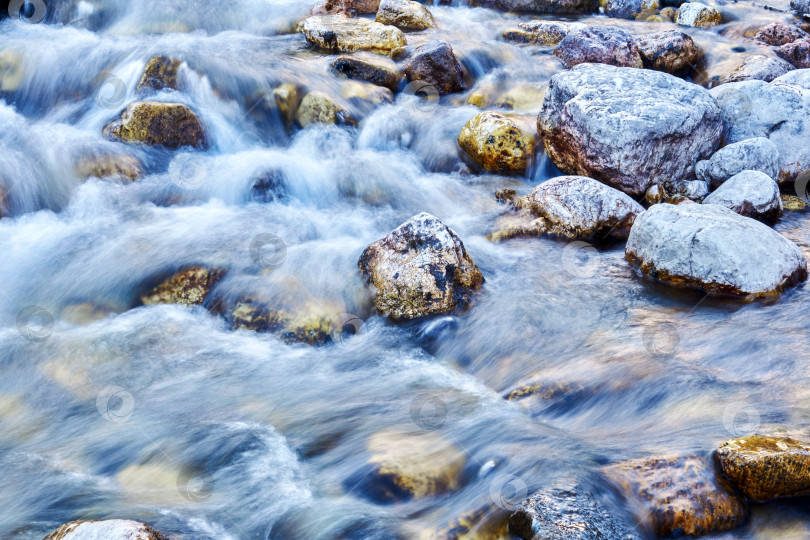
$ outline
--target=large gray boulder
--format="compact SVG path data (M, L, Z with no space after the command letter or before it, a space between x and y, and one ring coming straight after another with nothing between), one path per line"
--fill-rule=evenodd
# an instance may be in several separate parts
M129 520L117 519L98 521L74 521L63 525L48 535L42 540L162 540L166 540L166 537L145 523Z
M757 137L731 144L719 150L707 160L699 161L696 166L696 174L699 179L710 183L711 189L717 189L723 182L745 170L759 171L773 178L777 177L780 169L779 150L773 142L763 137Z
M660 6L659 0L607 0L605 7L605 13L608 17L628 19L635 19L640 15L654 13Z
M644 273L674 286L694 288L713 294L756 298L774 295L805 280L807 276L806 260L798 246L769 227L755 220L741 216L721 206L710 204L690 204L682 205L656 204L639 216L632 227L625 250L627 261Z
M629 67L642 68L643 64L637 44L630 34L621 28L610 26L592 26L570 32L564 37L555 50L553 54L559 58L567 68L584 63L598 63Z
M710 91L720 107L724 126L726 144L734 143L757 137L766 137L778 147L780 156L780 168L777 180L780 183L792 183L798 174L810 168L810 146L807 142L810 138L810 90L798 86L783 84L785 79L781 77L770 83L759 81L746 81L721 85Z
M587 240L603 240L607 238L626 239L634 220L644 211L643 207L626 194L590 178L579 176L564 176L551 179L535 187L530 194L518 200L516 205L519 210L529 211L533 217L543 218L546 232L563 237Z
M783 213L783 206L778 185L770 176L758 171L743 171L729 179L703 200L703 204L716 204L727 208L741 215L768 222L777 220Z
M717 80L717 84L726 84L732 82L737 82L751 80L761 80L766 82L770 82L796 68L787 61L780 58L757 54L746 57L742 64L730 72L722 76Z
M413 217L385 237L373 243L365 249L359 261L360 270L367 283L371 286L374 303L379 312L387 315L393 320L407 320L429 315L448 314L467 304L471 298L472 292L480 287L483 282L483 276L465 249L459 237L435 217L427 213L422 213Z
M583 64L552 77L538 119L538 128L550 158L565 174L575 174L594 178L632 195L641 195L653 184L693 177L695 162L711 155L720 144L723 128L719 108L708 91L699 86L662 72L595 64Z

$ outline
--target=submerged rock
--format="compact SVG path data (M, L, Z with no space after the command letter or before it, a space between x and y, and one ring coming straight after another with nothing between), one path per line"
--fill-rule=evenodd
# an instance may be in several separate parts
M605 7L605 14L609 17L628 19L634 19L647 14L651 14L660 7L659 0L607 0Z
M291 83L283 83L272 90L272 98L284 126L288 132L292 130L298 108L301 100L299 87L295 84Z
M539 45L557 45L569 32L583 28L584 25L577 23L569 23L554 21L525 21L518 24L516 28L509 29L503 32L502 36L504 40Z
M567 486L556 486L536 493L521 503L509 518L508 525L509 533L523 540L563 539L568 540L597 540L610 539L637 540L641 538L626 519L601 505L597 497L584 487L573 484Z
M142 77L137 86L139 91L149 88L156 90L168 89L179 90L178 71L183 61L167 56L155 56L149 60L145 67Z
M708 159L698 162L696 166L696 174L699 179L710 183L712 189L717 189L723 182L745 170L762 172L772 178L779 177L779 151L775 144L765 137L757 137L731 144L719 150Z
M409 81L419 81L434 87L439 94L444 95L459 92L465 89L461 67L449 43L441 41L431 41L417 48L412 54L404 67L404 71Z
M660 537L699 536L731 530L744 525L748 518L748 510L744 500L735 494L723 479L717 476L710 461L698 455L687 455L633 460L608 466L604 470L605 476L627 498L639 522L649 527Z
M799 15L803 15L802 16L810 14L810 0L791 0L790 5L793 9L797 11Z
M507 11L512 11L538 13L565 14L574 14L593 13L599 10L599 0L469 0L467 4L471 7L487 7Z
M807 265L801 250L792 242L769 227L755 220L741 216L721 206L709 204L672 205L660 204L653 206L637 218L631 230L625 250L626 259L644 273L674 286L700 289L710 294L749 297L772 296L807 279Z
M146 293L141 295L141 300L144 305L165 304L176 304L197 305L202 304L210 292L225 275L226 271L220 268L199 266L193 266L182 269Z
M382 24L364 19L355 19L337 15L332 16L313 16L304 20L299 28L309 43L326 50L344 52L352 52L364 50L386 55L390 54L392 50L406 45L405 35L396 27Z
M685 75L692 71L697 63L700 52L693 39L688 34L674 30L670 30L645 35L635 39L645 68L661 71L675 75Z
M194 112L184 104L149 101L141 101L130 104L119 119L104 127L104 135L128 143L141 143L153 146L162 146L172 149L188 146L199 148L207 147L206 137L202 124Z
M459 145L476 163L488 172L500 174L524 174L532 159L534 144L534 134L527 133L513 118L495 111L486 111L472 118L462 129L458 138Z
M727 441L720 446L716 453L716 458L720 471L748 500L763 501L775 498L810 494L810 444L787 437L750 436Z
M810 137L810 89L782 83L780 78L771 83L760 81L746 81L721 85L710 91L720 108L723 119L726 143L730 144L758 137L765 137L775 144L779 151L780 167L778 177L773 177L780 183L791 183L799 173L810 168L810 145L806 144ZM789 78L792 72L782 77Z
M767 222L775 221L784 214L778 185L771 177L761 172L746 170L732 177L725 182L715 191L703 200L703 204L716 204L727 208L741 215Z
M687 2L682 4L678 10L677 15L676 24L684 26L707 28L720 24L722 20L721 14L714 8L698 2Z
M343 55L335 59L331 65L333 69L345 75L350 79L358 80L368 82L375 85L387 88L393 92L397 92L402 76L396 66L390 60L385 63L360 57Z
M791 24L787 24L779 22L775 22L767 25L758 31L754 37L755 40L772 46L779 46L802 39L810 38L809 34L797 26Z
M661 72L586 63L552 77L538 120L538 128L549 157L563 172L594 178L632 195L643 195L649 186L668 180L687 179L693 175L695 161L711 155L720 144L723 128L719 109L708 91L696 85Z
M371 434L367 442L371 477L364 481L364 486L375 501L392 502L413 499L418 499L450 492L457 490L461 483L461 476L466 460L462 452L435 432L412 433L395 429L388 429Z
M663 185L668 196L668 203L674 198L686 199L698 202L703 200L709 194L709 187L708 183L700 180L680 180L676 181L664 182Z
M641 68L643 64L637 44L629 33L618 27L606 26L592 26L568 33L554 51L554 55L558 57L567 68L584 63L598 63L619 66Z
M168 538L145 523L130 520L116 519L99 521L90 521L84 520L74 521L63 525L45 537L43 540L163 540L168 540Z
M778 51L779 56L786 61L797 68L810 68L810 39L804 39L785 44L780 47Z
M124 154L117 155L106 154L102 155L88 156L78 159L74 167L74 172L78 178L85 179L93 177L117 179L127 181L134 181L140 179L142 172L142 166L139 160L131 156Z
M624 239L629 235L630 229L636 217L644 211L643 207L627 195L595 180L580 176L564 176L551 179L538 185L530 194L518 200L517 209L529 211L534 216L543 218L546 231L551 234L573 239L594 240L603 240L607 238Z
M742 64L729 73L717 78L717 85L750 80L760 80L769 82L796 68L788 62L779 58L758 54L749 56L744 60Z
M466 251L462 242L454 232L430 214L422 213L413 217L388 235L370 245L363 253L359 261L360 270L367 283L373 287L373 300L377 310L395 320L407 320L429 315L448 314L469 303L473 292L481 286L485 279Z
M380 0L320 0L312 9L310 13L313 15L336 15L355 16L361 14L375 14L379 8Z
M794 195L782 194L781 197L782 202L784 211L798 212L802 212L806 210L807 204L804 200Z
M424 30L434 26L434 21L430 12L425 6L418 2L411 0L381 0L379 8L376 17L376 21L383 24L392 25L403 29L416 30Z

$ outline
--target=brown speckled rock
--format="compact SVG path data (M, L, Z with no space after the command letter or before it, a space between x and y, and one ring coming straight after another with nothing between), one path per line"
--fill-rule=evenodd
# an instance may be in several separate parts
M751 500L762 501L775 498L810 494L810 444L786 437L750 436L727 441L720 446L716 453L717 462L721 471L739 491Z
M210 268L202 266L193 266L181 270L157 286L149 292L140 296L143 304L150 305L164 303L194 305L202 304L210 291L225 276L225 270L218 268Z
M584 63L598 63L619 66L641 68L643 64L637 44L630 34L621 28L609 26L593 26L571 32L566 35L554 51L554 55L558 57L567 68Z
M375 14L379 8L380 0L321 0L311 9L310 14L315 15L336 15L355 16L359 14Z
M431 214L422 213L413 217L388 235L367 247L359 260L359 266L364 279L373 289L373 300L377 310L395 320L413 319L424 316L452 313L469 302L473 291L477 290L484 281L483 276L465 249L463 244L457 235Z
M442 95L459 92L465 89L461 67L449 43L441 41L431 41L417 48L409 58L404 68L404 72L410 81L419 81L431 85Z
M176 90L180 89L177 77L179 68L182 63L180 60L166 56L155 56L148 61L141 79L136 89L140 91L148 88L159 90L166 88Z
M167 538L147 524L130 520L113 519L109 520L97 521L78 520L63 525L45 537L44 540L167 540Z
M536 132L528 133L512 118L496 111L486 111L472 118L462 129L458 138L459 145L474 161L486 171L499 174L523 174L531 162Z
M681 5L677 13L676 24L686 26L698 27L706 29L722 23L722 16L715 8L699 2L686 2Z
M511 28L501 33L504 40L522 43L527 43L537 45L556 45L571 31L584 28L584 25L577 23L570 23L555 21L525 21L518 24L516 28Z
M403 29L414 30L423 30L433 27L435 23L432 15L426 7L420 3L412 0L381 0L379 8L376 17L376 21L383 24L392 25Z
M661 71L675 75L685 75L692 71L697 63L700 51L692 38L688 34L674 30L669 30L645 35L638 38L636 40L645 68Z
M687 455L633 460L609 466L604 469L605 476L627 498L639 521L650 527L659 537L682 536L698 536L730 530L744 525L748 518L748 510L744 500L735 494L723 479L717 475L710 460L697 455Z
M152 101L141 101L130 104L119 119L104 127L104 135L128 143L141 143L153 146L162 146L172 149L188 146L199 148L205 148L207 144L206 136L202 125L195 113L187 106L179 103L168 103Z
M781 46L778 51L779 56L797 68L810 68L810 39L802 39Z
M755 40L773 46L779 46L802 39L810 38L809 34L797 26L778 22L774 22L767 25L758 31L754 37Z

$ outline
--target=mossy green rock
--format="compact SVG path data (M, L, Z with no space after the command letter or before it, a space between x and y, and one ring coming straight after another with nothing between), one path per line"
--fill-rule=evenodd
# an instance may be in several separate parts
M151 87L156 90L168 89L179 90L178 73L181 64L180 60L166 56L155 56L149 60L137 88L140 91Z
M104 130L104 136L128 143L141 143L153 146L162 146L172 149L188 146L199 148L207 148L207 140L202 124L194 112L188 106L178 103L170 103L150 101L140 101L129 105L120 118L106 126Z
M717 463L724 476L743 494L749 499L759 501L782 497L810 494L810 443L800 441L787 437L750 436L727 441L720 446L716 454Z

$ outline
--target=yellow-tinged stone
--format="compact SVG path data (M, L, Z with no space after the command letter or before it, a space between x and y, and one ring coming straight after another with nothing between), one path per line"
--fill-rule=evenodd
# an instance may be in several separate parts
M342 52L352 52L364 50L387 55L393 50L406 45L406 40L402 31L395 27L364 19L346 17L342 15L311 16L301 22L299 28L306 38L308 42L323 49Z
M150 305L163 303L170 304L176 304L197 305L202 304L210 290L225 276L225 270L218 268L208 268L201 266L192 266L178 272L141 297L143 304Z
M104 135L128 143L139 143L163 146L172 149L188 146L203 148L207 146L207 142L203 126L193 111L184 104L152 101L141 101L130 104L122 114L121 118L107 125L104 129Z
M0 91L14 91L18 89L24 77L23 64L23 55L15 50L10 49L0 50Z
M349 113L326 93L317 91L313 91L308 93L303 99L298 109L296 116L299 124L304 128L314 123L329 124L345 123L350 118Z
M273 98L286 128L288 129L292 127L301 99L298 87L294 84L290 83L284 83L274 89L272 93Z
M92 177L117 179L125 181L134 181L140 178L142 173L142 167L140 161L133 157L125 154L113 155L101 155L85 157L78 160L75 165L74 172L78 178L85 179Z
M180 90L177 74L182 63L180 60L166 56L155 56L148 61L144 69L144 72L136 90L140 90L150 87L156 90L160 90L165 88L177 90Z
M804 200L794 195L785 194L781 194L781 198L783 205L784 210L787 211L802 212L806 210L807 204Z
M367 450L371 454L369 461L374 469L377 480L390 488L390 496L395 499L423 498L429 496L454 491L459 488L460 476L466 460L462 452L435 432L415 433L402 430L388 429L377 432L370 436L367 442Z
M462 129L458 138L459 145L478 165L488 172L503 174L524 174L532 159L536 134L526 129L516 117L493 111L486 111L472 118Z
M717 450L716 457L720 470L741 493L751 500L762 501L774 498L810 494L810 443L797 440L789 437L751 436L726 441Z

